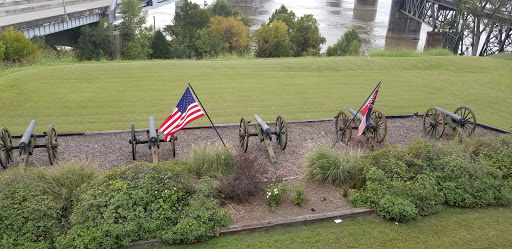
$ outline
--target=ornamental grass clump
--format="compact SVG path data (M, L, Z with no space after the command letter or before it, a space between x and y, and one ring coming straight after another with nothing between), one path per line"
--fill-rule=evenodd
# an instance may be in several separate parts
M360 156L359 153L355 153L346 149L343 154L333 150L326 146L320 146L315 148L312 152L310 152L306 158L306 178L315 181L327 183L337 187L341 187L344 185L353 185L353 181L356 174L357 163Z
M221 178L226 177L232 174L235 168L234 156L231 148L226 148L222 146L217 145L217 146L202 144L193 148L192 152L186 161L186 168L189 173L199 178L206 176L217 178Z

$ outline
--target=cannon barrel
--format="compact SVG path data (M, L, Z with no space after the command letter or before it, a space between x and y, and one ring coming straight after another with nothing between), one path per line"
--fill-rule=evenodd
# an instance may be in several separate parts
M435 108L441 112L446 115L448 115L452 118L451 119L455 121L456 122L461 123L465 120L463 118L455 114L445 110L441 108L436 106Z
M23 147L24 147L29 144L32 134L36 124L36 120L32 120L31 122L24 133L20 141L20 146Z
M260 126L263 131L264 134L270 138L271 136L271 130L267 124L256 114L255 113L254 118L255 118L257 122Z
M349 108L349 111L352 115L357 116L355 117L361 121L363 120L363 116L359 113L358 113L354 110L351 108Z
M153 116L150 116L149 119L149 134L150 142L157 142L157 135L155 127L154 120Z

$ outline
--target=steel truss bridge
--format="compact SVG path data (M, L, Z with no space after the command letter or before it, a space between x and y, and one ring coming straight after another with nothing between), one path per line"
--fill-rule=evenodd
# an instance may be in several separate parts
M458 54L468 54L472 49L473 45L471 33L468 31L460 32L462 23L474 23L474 16L457 9L452 1L444 0L403 0L399 11L406 15L423 23L433 28L434 31L440 28L447 32L442 46L449 49ZM480 56L486 56L502 52L512 52L512 5L503 8L503 14L493 16L489 10L484 11L487 17L482 23L483 26L486 22L490 22L487 32L481 36L485 38L478 54Z

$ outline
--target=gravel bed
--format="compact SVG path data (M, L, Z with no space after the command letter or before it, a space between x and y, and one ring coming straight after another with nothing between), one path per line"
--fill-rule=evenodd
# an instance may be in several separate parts
M250 137L247 153L256 154L260 160L258 164L268 166L268 172L261 180L263 186L267 186L276 180L283 179L292 184L299 184L303 186L306 195L304 207L298 207L291 204L291 200L286 200L273 212L267 205L266 196L263 192L242 204L226 202L225 209L229 212L233 225L246 225L318 213L336 212L353 208L341 194L341 189L324 184L309 182L301 177L304 171L305 157L312 146L320 144L330 144L336 139L333 121L321 121L317 122L297 123L288 123L289 136L287 148L283 152L274 141L273 148L279 165L277 169L270 163L265 146L259 142L257 137ZM58 153L59 161L63 162L73 159L80 158L94 162L103 169L115 168L133 163L131 154L130 131L121 133L58 137L59 149ZM421 117L387 119L388 132L384 143L406 146L417 138L425 137L422 132L421 123ZM176 144L177 158L184 159L193 146L201 143L222 146L213 128L199 128L197 129L184 129L177 133L178 139ZM220 126L218 130L225 142L239 153L238 138L238 126ZM46 149L35 149L34 154L29 159L28 167L45 167L49 165ZM151 154L147 144L137 145L137 161L151 162ZM365 153L374 149L363 137L356 142L350 142L349 146L353 149ZM172 159L169 143L162 143L159 152L159 161L166 161ZM498 136L502 134L478 126L473 137L487 137ZM453 139L455 133L447 129L441 140L445 141ZM14 160L9 167L16 167L19 163L19 156L16 150L13 154ZM146 132L136 132L137 137L146 137ZM254 131L254 124L250 124L249 131ZM344 145L339 144L335 147L342 150ZM44 138L38 138L39 143L44 143ZM20 139L13 139L14 144L18 143ZM352 138L356 134L353 130ZM274 128L273 124L269 126Z

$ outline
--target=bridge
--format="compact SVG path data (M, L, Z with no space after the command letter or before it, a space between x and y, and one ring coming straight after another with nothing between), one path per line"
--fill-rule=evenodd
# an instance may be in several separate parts
M388 34L393 35L394 33L401 34L419 35L422 23L431 27L433 31L443 30L445 32L442 41L443 47L447 48L456 53L462 54L466 54L474 49L477 51L477 55L484 56L502 52L512 52L512 5L505 6L500 14L495 14L489 9L484 9L484 21L488 28L481 40L475 42L472 37L471 33L461 27L465 23L474 23L473 16L463 11L458 10L453 1L449 0L393 0L388 29ZM431 35L435 35L434 31Z

